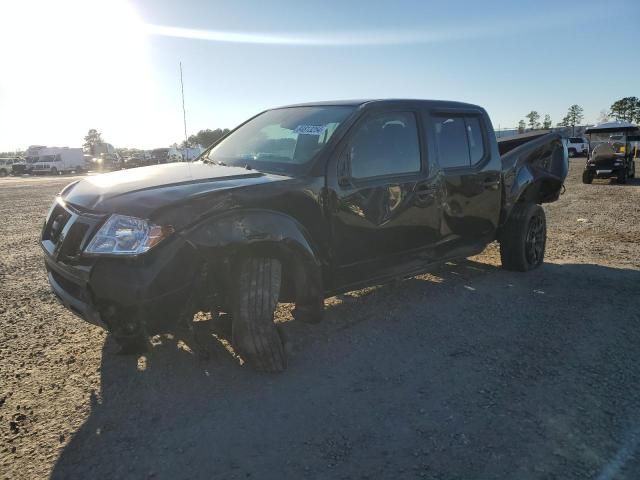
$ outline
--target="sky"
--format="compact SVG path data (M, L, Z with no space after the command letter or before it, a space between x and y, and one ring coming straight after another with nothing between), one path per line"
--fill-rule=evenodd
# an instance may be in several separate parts
M640 64L638 60L640 4L637 0L611 2L546 0L531 2L507 1L349 0L300 1L113 0L1 0L0 9L0 151L23 149L30 145L80 147L89 128L99 129L104 139L118 147L156 148L184 140L179 65L182 61L188 135L206 128L231 128L265 108L301 102L356 98L415 98L460 100L486 107L496 128L514 127L531 109L551 116L554 124L562 119L571 104L583 105L586 122L593 123L615 100L627 96L640 96Z

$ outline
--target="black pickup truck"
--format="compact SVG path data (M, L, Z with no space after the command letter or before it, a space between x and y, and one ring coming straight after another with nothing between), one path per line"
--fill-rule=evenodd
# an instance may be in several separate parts
M313 103L272 109L251 118L208 149L195 162L166 164L84 178L65 187L55 200L44 223L41 240L50 286L64 305L84 319L108 329L125 351L146 348L148 335L188 326L197 311L226 312L231 320L231 343L245 362L260 370L279 371L286 367L285 349L272 315L277 302L295 302L294 318L313 323L321 319L326 296L423 272L439 262L478 254L492 241L499 240L503 267L524 272L542 264L545 250L546 224L542 203L558 200L567 171L567 150L558 134L533 134L508 138L498 144L487 112L478 106L458 102L415 100L372 100Z

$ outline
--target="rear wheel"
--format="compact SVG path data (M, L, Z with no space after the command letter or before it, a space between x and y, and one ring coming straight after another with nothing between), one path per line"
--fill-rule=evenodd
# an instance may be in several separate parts
M54 175L58 175L59 173L57 168L55 167L53 167L50 171L51 174Z
M593 180L593 174L591 173L587 170L586 169L583 173L582 178L582 183L587 184L591 184Z
M8 175L8 173L6 169L0 169L0 177L4 177Z
M234 288L234 297L232 329L232 344L246 363L256 370L270 372L280 372L286 368L286 356L283 342L277 327L274 322L274 311L277 304L282 282L282 267L280 261L274 258L264 257L250 257L242 261L238 268Z
M568 151L569 157L575 157L577 154L577 152L575 148L569 148Z
M546 217L542 207L532 203L518 203L514 207L507 222L503 227L500 236L500 254L503 268L514 271L528 271L536 268L543 263L546 245Z
M635 161L631 160L630 171L629 175L627 176L630 178L635 178Z

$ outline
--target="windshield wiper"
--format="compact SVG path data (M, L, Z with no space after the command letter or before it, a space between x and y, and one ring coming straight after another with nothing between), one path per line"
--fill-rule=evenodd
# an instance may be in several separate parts
M203 160L203 163L209 164L213 164L223 166L227 166L227 164L226 163L219 160L212 160L208 158L207 158Z

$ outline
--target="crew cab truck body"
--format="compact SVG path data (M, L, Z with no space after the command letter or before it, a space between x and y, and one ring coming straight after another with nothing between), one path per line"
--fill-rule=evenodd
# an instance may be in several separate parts
M558 199L567 170L567 151L559 134L513 136L498 144L489 117L481 107L455 102L412 100L330 102L290 106L266 111L252 118L209 148L197 162L159 165L86 178L65 187L54 202L44 224L41 240L50 284L64 305L86 320L107 328L126 351L146 344L147 335L188 326L196 311L227 312L231 320L231 343L244 360L259 370L277 371L285 368L284 346L272 316L277 302L295 302L294 318L310 322L321 320L324 298L338 293L422 272L441 262L480 253L490 241L499 240L504 268L523 271L538 267L543 261L546 236L545 216L540 204Z

